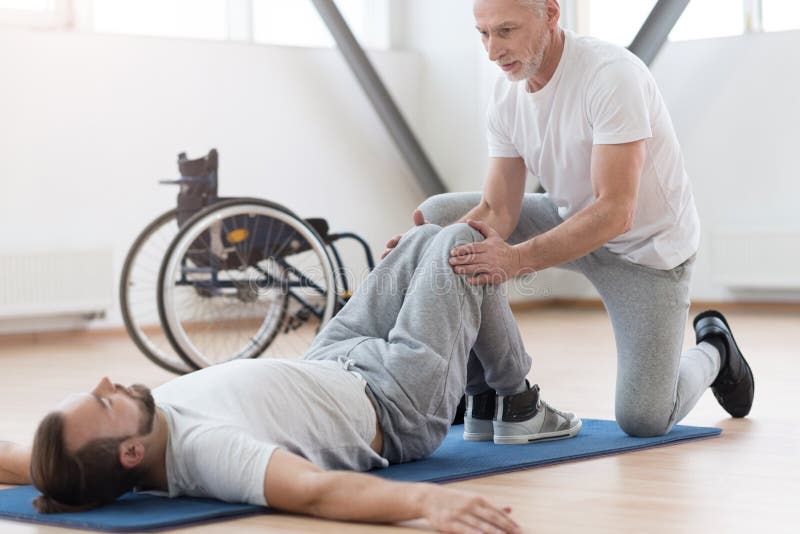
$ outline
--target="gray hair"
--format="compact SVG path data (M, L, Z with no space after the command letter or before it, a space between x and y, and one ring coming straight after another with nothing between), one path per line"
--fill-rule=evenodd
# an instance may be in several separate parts
M523 7L527 7L531 9L539 16L545 15L547 0L518 0Z

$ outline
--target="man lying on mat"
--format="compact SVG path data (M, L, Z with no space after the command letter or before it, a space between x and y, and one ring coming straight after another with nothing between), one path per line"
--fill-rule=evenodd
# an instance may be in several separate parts
M552 409L526 381L531 364L501 286L468 284L465 275L455 274L448 264L451 248L483 240L483 235L465 223L442 228L428 224L414 228L369 276L341 312L319 334L302 361L245 360L212 367L173 380L152 391L142 386L121 387L104 378L91 393L71 396L41 422L31 451L8 447L0 462L25 482L29 463L30 481L43 493L34 503L39 512L81 510L108 503L132 488L164 490L171 496L187 495L250 503L334 519L385 522L427 518L435 529L451 532L519 532L507 508L499 508L481 497L436 485L400 483L362 474L323 469L363 471L422 458L433 452L445 438L463 393L467 393L464 439L513 444L575 436L582 426L578 417Z

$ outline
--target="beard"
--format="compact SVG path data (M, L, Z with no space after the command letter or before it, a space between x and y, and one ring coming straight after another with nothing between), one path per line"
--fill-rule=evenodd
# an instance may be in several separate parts
M151 433L153 429L155 420L155 403L150 389L143 385L139 384L134 384L129 387L115 384L119 391L123 392L127 396L138 403L140 406L142 416L139 427L139 435L147 435Z
M541 67L544 59L545 50L549 42L549 32L545 29L536 41L533 54L528 59L519 59L521 66L518 72L509 72L507 75L508 80L514 82L526 80L537 74Z

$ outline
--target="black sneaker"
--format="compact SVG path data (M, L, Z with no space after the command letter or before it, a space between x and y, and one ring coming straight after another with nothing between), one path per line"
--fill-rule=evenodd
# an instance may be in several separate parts
M726 354L721 356L722 364L718 375L711 385L712 390L719 403L732 417L739 418L744 417L749 413L752 406L754 395L754 380L752 372L747 362L738 347L726 320L720 312L713 310L708 310L698 315L694 320L694 326L697 344L717 335L723 342L726 347Z

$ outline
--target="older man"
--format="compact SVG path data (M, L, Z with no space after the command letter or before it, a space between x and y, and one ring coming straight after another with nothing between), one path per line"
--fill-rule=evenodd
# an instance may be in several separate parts
M683 335L688 312L690 283L700 232L698 216L676 135L660 92L646 66L626 49L560 29L558 0L477 0L474 4L475 24L489 57L506 74L493 85L488 112L489 173L482 193L453 193L430 197L413 216L416 225L426 220L442 225L469 219L485 234L490 227L500 235L482 242L454 248L450 262L456 272L468 275L471 284L499 283L518 274L559 266L583 273L597 289L610 316L617 344L616 420L624 431L635 436L664 435L689 412L709 385L723 408L736 418L749 414L755 388L752 374L720 312L706 312L695 319L697 345L682 353ZM525 194L526 173L536 176L545 194ZM388 241L386 256L401 237Z

